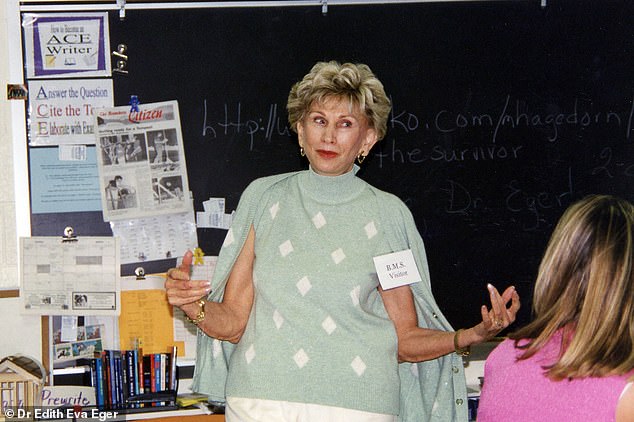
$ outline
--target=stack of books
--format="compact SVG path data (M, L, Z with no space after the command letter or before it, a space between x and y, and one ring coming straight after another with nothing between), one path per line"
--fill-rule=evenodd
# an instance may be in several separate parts
M95 394L98 408L108 410L116 409L121 411L130 410L140 411L176 408L176 396L178 379L176 361L177 350L175 346L165 353L142 354L142 349L138 348L131 350L105 350L90 360L92 386L95 388Z

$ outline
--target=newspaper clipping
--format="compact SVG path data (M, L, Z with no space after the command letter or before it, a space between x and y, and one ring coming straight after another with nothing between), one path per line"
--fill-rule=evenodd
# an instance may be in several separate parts
M97 129L97 158L100 175L100 181L104 221L113 221L192 211L183 146L178 104L175 100L167 102L95 109Z

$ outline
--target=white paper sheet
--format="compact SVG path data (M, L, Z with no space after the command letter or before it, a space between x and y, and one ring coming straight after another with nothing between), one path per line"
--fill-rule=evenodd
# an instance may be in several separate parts
M23 313L46 315L118 315L120 311L120 264L118 239L114 237L83 237L67 240L55 236L25 237L20 239L21 269L20 295Z

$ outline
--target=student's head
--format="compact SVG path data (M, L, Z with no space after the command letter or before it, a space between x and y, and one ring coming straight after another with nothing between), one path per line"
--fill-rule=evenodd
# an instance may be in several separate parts
M316 63L304 78L292 86L288 99L287 108L290 127L297 132L297 125L304 117L313 102L322 102L330 98L347 99L352 107L357 107L366 117L371 127L375 129L379 141L386 135L387 121L391 107L391 103L384 90L383 85L367 65L347 63L341 64L335 61Z
M562 216L552 234L540 266L534 290L533 304L534 320L523 333L518 333L537 340L535 344L542 343L559 328L566 327L573 333L566 351L557 364L551 369L550 374L556 378L593 375L602 376L612 372L634 367L633 343L634 334L634 206L628 201L608 195L591 195L571 205ZM607 360L613 364L602 365Z

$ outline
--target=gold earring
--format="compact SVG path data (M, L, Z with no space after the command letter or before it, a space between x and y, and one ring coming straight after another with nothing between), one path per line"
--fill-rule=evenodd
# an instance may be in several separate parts
M300 156L303 157L305 156L305 151L303 147L300 147Z
M362 155L364 154L359 154L357 158L358 163L361 164L362 164L365 159L367 156Z

